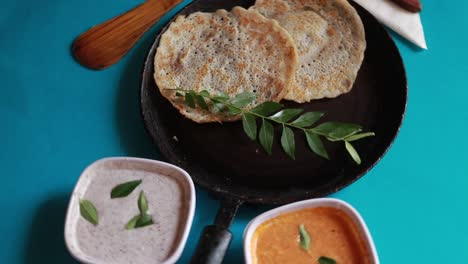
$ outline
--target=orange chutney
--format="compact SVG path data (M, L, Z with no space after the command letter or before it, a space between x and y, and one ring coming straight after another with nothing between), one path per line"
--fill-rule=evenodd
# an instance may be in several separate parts
M329 257L335 260L337 264L372 264L369 250L355 223L348 214L339 209L328 207L318 207L305 209L280 215L261 224L255 231L251 242L252 264L258 264L291 263L298 264L305 263L309 264L314 263L319 263L318 260L321 256ZM310 236L310 246L307 251L300 247L300 240L299 227L302 223Z

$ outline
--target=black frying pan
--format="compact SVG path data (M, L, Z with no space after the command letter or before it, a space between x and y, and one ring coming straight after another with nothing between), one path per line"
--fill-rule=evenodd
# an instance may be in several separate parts
M251 141L244 133L240 122L220 124L198 124L185 118L164 98L160 94L153 79L154 65L154 58L161 34L167 27L163 28L149 51L144 68L141 89L141 111L147 131L152 138L162 154L168 161L187 170L195 182L222 200L214 225L208 226L204 229L192 261L194 263L221 263L232 237L229 228L241 203L279 205L310 198L325 196L341 189L357 180L373 167L383 156L397 135L405 112L407 96L407 84L405 72L401 57L391 37L372 15L355 4L365 26L367 43L365 58L352 91L335 99L324 99L305 104L285 102L285 106L327 112L323 121L329 120L356 123L362 125L365 131L375 131L375 137L358 141L355 145L363 161L361 165L355 164L346 152L342 144L324 142L331 159L325 160L313 154L307 147L305 140L302 136L296 135L296 160L292 160L283 153L279 141L279 131L277 131L272 156L266 155L257 142ZM182 10L179 14L187 14L198 11L210 12L222 8L230 10L235 4L247 7L253 5L253 0L224 1L220 0L197 0Z

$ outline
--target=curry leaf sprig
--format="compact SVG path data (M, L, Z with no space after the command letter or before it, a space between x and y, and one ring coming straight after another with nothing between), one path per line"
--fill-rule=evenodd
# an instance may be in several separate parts
M316 154L328 160L329 156L321 140L325 139L331 142L343 142L346 149L352 158L357 164L361 164L361 158L351 142L376 135L372 132L361 133L362 127L356 124L339 122L326 122L316 126L312 127L324 114L323 112L306 112L302 109L297 108L283 109L283 105L279 103L269 101L252 108L247 107L256 99L255 93L243 92L232 98L225 93L221 93L217 95L211 95L208 91L204 90L199 92L193 90L173 89L168 89L176 92L176 96L183 97L186 105L192 108L198 107L216 114L238 115L242 115L242 122L244 131L250 139L254 140L258 139L261 145L267 154L271 155L274 136L274 128L272 122L282 126L282 134L280 139L281 145L286 154L293 159L295 159L295 137L293 129L301 131L305 135L308 146ZM262 121L258 132L257 119Z

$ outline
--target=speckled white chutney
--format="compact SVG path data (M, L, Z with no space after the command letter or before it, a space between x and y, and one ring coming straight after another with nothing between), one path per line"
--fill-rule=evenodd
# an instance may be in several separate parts
M182 237L189 213L190 201L190 186L183 182L179 171L170 170L163 166L158 167L153 164L144 162L128 162L128 160L109 159L97 162L88 168L81 177L73 195L67 219L66 235L68 248L73 252L78 252L80 260L90 263L125 264L136 263L162 263L175 251ZM130 219L139 213L137 202L139 193L142 189L145 193L149 206L149 212L153 217L154 224L149 226L132 230L126 230L125 226ZM79 199L91 200L97 209L99 216L99 224L94 226L79 215ZM111 199L110 194L112 188L121 183L140 179L144 181L128 196L123 198Z

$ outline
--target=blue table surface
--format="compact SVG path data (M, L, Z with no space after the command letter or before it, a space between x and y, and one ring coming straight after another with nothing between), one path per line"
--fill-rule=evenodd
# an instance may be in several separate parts
M72 0L62 1L2 0L0 11L0 148L0 202L0 235L0 263L75 263L65 248L63 237L64 218L69 196L77 179L84 167L99 158L111 156L132 156L161 159L144 130L139 113L138 95L140 76L144 57L158 27L154 28L121 62L105 71L93 71L83 68L74 61L70 53L70 44L77 35L90 27L140 4L141 0ZM363 215L374 238L382 263L468 263L468 141L465 134L468 129L468 76L467 28L468 2L459 0L449 1L425 1L422 16L429 47L429 51L422 51L393 34L404 59L409 81L409 93L407 113L400 133L389 152L373 170L353 185L333 195L354 205ZM194 249L202 228L213 221L218 202L201 189L197 189L197 208L189 239L179 263L187 263ZM242 232L249 220L269 208L242 207L232 229L235 237L226 258L226 263L239 263L243 261ZM172 12L162 20L167 22Z

